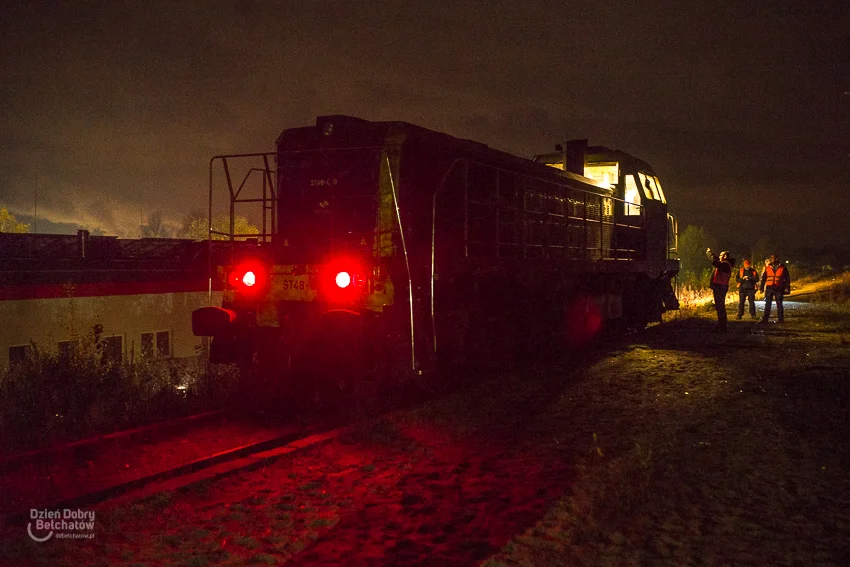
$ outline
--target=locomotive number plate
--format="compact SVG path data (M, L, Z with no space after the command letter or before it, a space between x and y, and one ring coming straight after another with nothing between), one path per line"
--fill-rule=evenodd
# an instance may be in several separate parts
M283 291L310 291L309 282L304 279L287 278L282 280L282 287Z

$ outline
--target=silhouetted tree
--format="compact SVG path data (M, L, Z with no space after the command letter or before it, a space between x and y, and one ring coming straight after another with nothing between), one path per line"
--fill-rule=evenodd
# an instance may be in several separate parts
M197 240L207 240L208 222L207 215L199 210L193 210L182 218L181 225L176 234L177 238L183 238Z
M764 261L772 254L778 254L775 244L772 239L766 236L762 236L752 248L752 258L751 260L755 268L760 271L764 266Z
M147 224L140 226L142 238L169 238L171 235L171 230L163 223L161 211L156 211L149 216L147 220Z
M688 225L679 235L678 246L681 266L680 277L684 284L702 287L708 284L707 274L712 268L706 257L706 248L712 248L716 253L721 251L717 249L718 241L701 226Z
M15 216L8 211L7 207L0 207L0 232L13 233L28 233L30 230L30 225L22 222L18 222Z
M199 210L194 210L183 217L180 228L177 232L177 238L187 238L195 240L206 240L208 237L208 219L207 215ZM259 234L259 229L248 221L245 217L237 215L234 220L234 233L242 235L251 234ZM230 229L229 222L229 215L224 214L213 217L212 227L213 231L225 233L229 233ZM219 234L213 234L213 240L223 240L227 238Z

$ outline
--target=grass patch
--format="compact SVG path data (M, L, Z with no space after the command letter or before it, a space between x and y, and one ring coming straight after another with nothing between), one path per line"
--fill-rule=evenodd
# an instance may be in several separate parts
M231 512L225 516L224 520L238 523L242 523L246 521L248 517L244 513L240 512Z
M167 534L159 537L159 545L175 549L179 548L182 542L183 542L182 538L175 534Z
M332 518L317 518L308 523L309 527L314 528L325 528L334 526L338 523L338 519Z
M143 504L155 511L161 511L171 505L173 498L173 493L166 491L162 491L151 496L143 501Z
M234 543L248 549L256 549L261 546L259 542L254 538L249 536L239 537L234 540Z
M203 528L196 528L189 533L189 537L192 539L197 540L205 539L211 535L210 531Z
M314 491L321 487L322 483L315 481L311 481L300 486L299 485L299 490L306 492Z
M358 443L372 443L385 446L396 446L409 444L410 440L406 436L401 433L396 425L388 419L377 419L379 420L361 422L349 433L343 436L340 441L346 444Z

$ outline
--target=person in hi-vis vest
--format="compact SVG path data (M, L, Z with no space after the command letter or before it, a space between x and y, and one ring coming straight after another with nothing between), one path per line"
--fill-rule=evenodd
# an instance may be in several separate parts
M763 316L760 322L765 323L769 321L772 303L775 299L776 304L777 320L780 324L784 322L784 314L783 301L784 295L789 294L791 290L791 280L789 271L786 265L780 261L778 255L772 254L769 259L762 274L759 291L765 294L765 307Z
M739 302L737 315L737 319L742 320L747 301L749 302L749 311L751 318L756 319L755 296L755 291L758 284L759 278L758 272L752 267L748 259L744 259L742 267L738 269L736 278L738 286L739 296Z
M706 251L707 256L715 268L712 277L710 285L713 293L715 306L718 318L718 331L725 331L727 326L726 297L734 263L734 259L730 258L728 251L723 251L719 255L714 255L709 247Z

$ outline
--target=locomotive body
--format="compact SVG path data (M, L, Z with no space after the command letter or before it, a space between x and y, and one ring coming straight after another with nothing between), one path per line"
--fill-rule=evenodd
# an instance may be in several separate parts
M264 373L289 376L322 371L334 377L373 372L388 376L420 373L469 361L507 363L567 344L580 348L604 323L617 320L640 328L678 305L670 283L680 267L674 257L675 231L658 178L646 164L621 152L571 145L568 152L525 159L403 122L372 122L345 116L319 117L314 126L285 130L277 140L275 172L266 164L263 178L276 181L260 200L271 218L271 234L262 234L254 246L242 246L222 272L227 285L222 306L201 308L192 315L196 335L213 336L211 360L264 368Z

